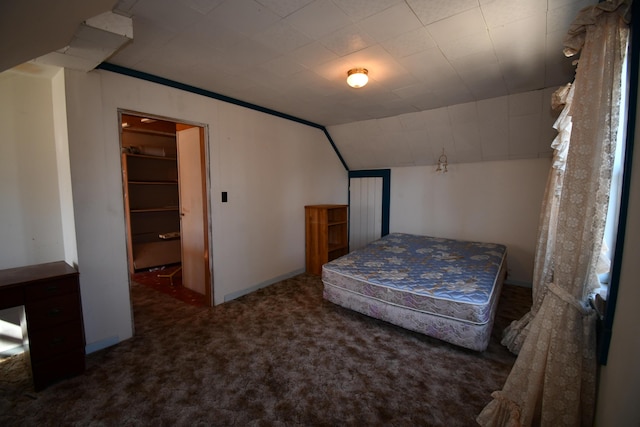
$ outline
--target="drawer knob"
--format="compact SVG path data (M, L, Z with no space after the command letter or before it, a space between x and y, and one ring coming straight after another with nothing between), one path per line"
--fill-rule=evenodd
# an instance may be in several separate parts
M56 317L60 315L62 311L62 310L58 308L54 308L50 310L49 309L48 316L51 317Z
M55 337L50 341L51 346L57 346L62 344L65 342L65 338L63 337Z

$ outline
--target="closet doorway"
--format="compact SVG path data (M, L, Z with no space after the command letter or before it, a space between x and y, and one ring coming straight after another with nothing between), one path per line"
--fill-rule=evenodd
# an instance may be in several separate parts
M382 169L378 170L349 171L349 250L352 251L360 248L371 242L389 234L390 190L390 169Z
M205 130L203 126L139 113L119 111L125 215L126 219L129 274L151 278L159 289L169 289L171 294L175 294L176 287L185 288L202 296L203 304L210 306L213 300L209 256L210 223L207 207L207 196Z

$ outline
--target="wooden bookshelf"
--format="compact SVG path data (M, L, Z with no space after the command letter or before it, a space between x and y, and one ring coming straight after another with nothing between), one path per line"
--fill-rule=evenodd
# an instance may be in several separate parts
M322 271L322 265L328 262L348 253L348 205L340 205L327 204L323 205L310 205L305 207L306 271L312 274L320 275Z

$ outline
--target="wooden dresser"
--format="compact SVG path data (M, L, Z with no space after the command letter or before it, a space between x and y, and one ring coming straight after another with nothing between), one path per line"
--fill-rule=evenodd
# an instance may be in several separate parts
M320 275L322 271L322 265L330 261L348 253L348 205L313 205L305 206L305 227L306 249L306 271L311 274Z
M63 261L9 269L0 270L0 309L24 305L24 314L21 321L25 347L29 353L29 359L35 390L39 391L55 381L82 373L85 368L85 342L78 274L76 270Z

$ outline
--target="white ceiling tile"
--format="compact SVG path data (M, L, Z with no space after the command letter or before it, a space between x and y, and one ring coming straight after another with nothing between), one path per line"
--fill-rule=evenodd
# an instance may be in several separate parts
M422 27L417 29L404 33L394 38L382 42L383 47L392 55L395 57L403 57L418 53L436 47L436 43L425 28Z
M468 74L461 76L465 84L476 99L484 99L498 95L507 95L509 92L505 82L499 72L499 70L495 70L495 73L479 74Z
M399 118L403 129L408 130L425 129L426 125L425 114L421 111L419 112L415 112L401 115Z
M509 133L507 121L498 126L489 126L481 122L479 128L479 132L481 144L482 156L482 160L492 160L507 159L509 156L509 141L508 137Z
M455 15L478 6L477 0L433 0L429 1L419 0L407 0L407 2L424 26L432 23Z
M447 103L436 95L431 93L427 93L423 92L423 93L414 94L414 97L403 98L418 111L424 111L439 108L447 105Z
M440 126L450 127L450 120L447 108L446 107L425 111L424 114L427 129L434 128Z
M325 47L340 56L344 56L370 46L375 43L374 39L356 25L349 25L327 36L323 37L320 41Z
M309 68L312 68L320 64L334 60L338 58L336 54L325 47L319 42L316 41L297 49L289 54L297 60L297 61Z
M436 76L443 74L452 74L454 71L450 64L439 49L435 48L420 52L416 54L401 58L399 60L406 70L415 75L422 77L422 80L427 81L433 81Z
M541 127L541 118L539 113L530 115L514 116L509 116L509 158L516 158L537 157L539 149L539 142Z
M175 33L180 32L187 28L203 16L182 2L175 3L171 2L157 2L154 0L141 0L133 6L130 12L133 16L141 16L148 20L165 29ZM137 34L134 21L134 41Z
M477 121L454 125L452 128L453 135L456 152L471 152L470 154L480 157L481 153L481 149L478 125ZM481 160L479 157L475 161Z
M429 135L429 139L434 142L437 146L452 145L453 141L453 137L451 129L451 124L447 108L440 108L426 112L425 118L426 122L427 134Z
M481 55L491 61L495 56L491 40L487 31L484 30L479 33L470 35L457 39L450 43L446 43L439 45L446 58L450 61L463 57L475 54Z
M114 8L114 12L116 10L123 12L129 12L133 6L140 0L119 0Z
M478 123L478 116L475 102L474 102L447 107L449 115L453 134L455 148L459 161L479 161L481 156L481 150ZM464 158L461 154L464 153Z
M511 93L526 91L540 88L544 86L546 72L545 67L546 38L544 33L546 24L545 14L538 14L508 25L491 29L490 35L494 43L495 51L500 63L507 84Z
M482 14L479 8L474 8L467 11L431 24L426 27L438 45L444 45L456 40L482 33L486 31L486 25Z
M407 160L405 164L398 164L398 166L413 165L427 165L434 164L437 158L434 158L433 148L431 142L428 138L427 132L423 130L421 131L414 131L404 132L406 141L410 151L412 158Z
M285 53L295 50L312 42L312 40L308 37L294 28L284 21L279 21L253 36L253 39L278 52Z
M509 93L519 93L538 89L544 87L545 77L545 67L543 63L538 63L522 64L509 62L507 63L501 63L503 70L516 67L518 68L519 73L515 73L505 74L505 81L508 87Z
M382 42L397 37L406 32L420 28L422 26L420 22L405 3L399 3L360 22L359 25L378 42Z
M352 23L348 16L333 3L329 1L321 1L317 0L285 18L292 26L310 37L314 39L318 39Z
M509 105L507 96L478 101L476 104L479 120L479 132L482 149L482 155L484 160L496 160L508 158L509 136L509 118L508 113Z
M507 94L508 90L501 71L500 65L497 61L493 62L482 61L482 58L487 55L478 54L462 58L451 63L464 83L478 100Z
M423 159L425 150L421 150L419 145L410 143L407 139L407 135L400 131L386 133L384 142L380 148L385 151L381 151L381 157L383 160L387 157L386 164L392 167L397 166L415 165L417 161L424 161Z
M482 1L481 6L482 12L489 28L493 28L508 24L513 24L513 23L537 14L545 14L547 9L547 0L495 0L493 1Z
M545 55L547 60L547 66L545 70L545 86L551 86L560 85L572 81L576 68L573 64L574 58L568 58L563 54L562 49L565 31L547 34Z
M379 129L385 132L396 132L402 130L402 124L399 117L390 117L379 119L373 121Z
M240 69L244 67L253 66L264 63L279 56L277 52L264 46L264 45L249 39L245 39L239 43L235 44L232 48L225 52L225 53L235 68Z
M312 2L314 0L258 0L259 3L267 7L278 15L283 18L300 9Z
M449 104L450 105L460 104L475 100L472 94L457 74L449 76L442 76L438 85L433 88L433 93L442 99L454 100L456 101Z
M264 69L280 77L287 78L297 73L305 70L303 66L287 57L278 57L278 58L268 61L259 66ZM289 85L292 82L288 82Z
M199 39L201 43L206 44L215 49L225 50L229 50L235 45L247 39L245 36L237 32L232 29L217 25L213 25L207 21L203 21L197 23L191 27L189 33L182 33L182 35L187 35ZM186 49L192 52L193 46L185 44L192 49ZM201 54L206 54L206 52L198 52Z
M477 107L475 102L469 102L471 103L460 104L447 107L447 111L451 122L454 127L460 125L468 123L476 123L478 119Z
M187 0L187 5L194 10L203 15L207 14L216 7L221 4L225 0Z
M494 126L498 123L501 122L506 124L508 120L509 108L509 100L510 96L503 96L481 100L476 102L476 106L480 122L485 123L490 123L489 126Z
M231 1L226 1L212 11L209 15L210 22L215 25L221 25L231 29L247 36L251 36L264 30L278 21L280 17L266 8L262 6L253 0L235 0Z
M541 107L543 103L543 98L544 92L540 90L523 93L510 95L508 99L509 105L509 116L521 116L537 114L541 114Z
M394 117L403 125L401 137L395 120L383 120L383 129L370 123L358 131L335 137L348 139L347 146L359 146L343 157L367 168L385 161L394 163L431 161L444 145L451 154L450 160L479 157L476 145L464 146L474 137L473 122L457 116L432 124L430 110L477 101L477 132L482 160L548 155L547 140L552 136L546 97L535 112L519 105L519 99L513 100L512 117L540 116L537 140L527 144L509 134L508 97L499 95L534 90L563 83L573 78L574 69L562 55L561 42L569 24L580 8L597 0L217 0L120 0L116 7L134 18L134 41L115 54L109 62L172 79L297 116L324 125ZM370 70L370 84L360 91L346 86L346 71L354 67L364 67ZM511 127L512 133L519 127L530 129L525 122ZM370 149L366 148L367 139L377 144ZM460 121L453 129L448 123ZM427 129L438 139L432 141Z
M333 0L333 2L345 12L349 16L356 21L358 21L384 10L392 6L401 2L401 0Z

